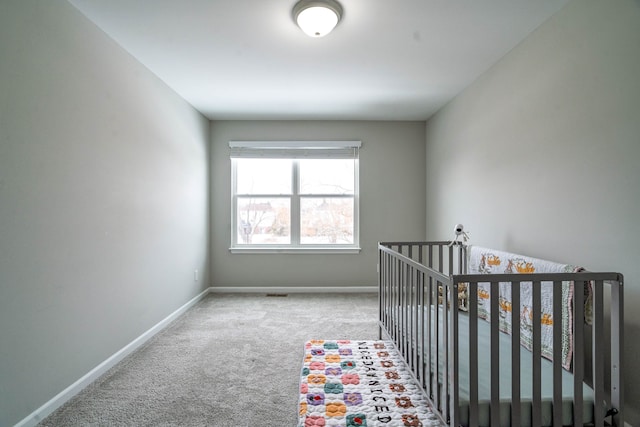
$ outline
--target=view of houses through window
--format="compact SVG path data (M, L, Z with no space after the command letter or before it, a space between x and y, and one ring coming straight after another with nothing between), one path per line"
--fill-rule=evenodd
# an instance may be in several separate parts
M235 158L234 163L234 176L235 246L252 246L273 245L277 246L356 245L356 216L357 172L356 159L332 158L325 159L313 158Z

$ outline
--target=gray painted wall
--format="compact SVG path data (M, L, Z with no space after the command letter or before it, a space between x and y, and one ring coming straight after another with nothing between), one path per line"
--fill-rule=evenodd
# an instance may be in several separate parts
M208 160L209 122L65 1L0 1L0 426L15 424L126 345L208 287ZM203 273L202 281L194 282L194 268Z
M213 121L211 129L212 201L212 286L376 286L377 241L392 239L409 239L424 235L425 200L424 195L424 122L400 122L298 121L294 122L236 121ZM229 250L231 234L230 179L230 164L228 144L229 140L359 140L363 143L360 153L360 243L363 251L356 255L291 255L275 254L263 255L231 254Z
M454 223L461 222L469 229L474 243L544 258L582 265L592 270L619 271L625 275L625 337L627 408L634 424L639 423L640 397L640 310L640 267L638 245L640 238L640 19L640 2L631 0L604 2L597 0L574 0L548 21L427 123L427 238L446 238L451 236Z

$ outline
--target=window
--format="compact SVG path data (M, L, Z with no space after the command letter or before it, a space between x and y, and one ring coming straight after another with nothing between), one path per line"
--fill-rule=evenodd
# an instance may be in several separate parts
M358 226L358 161L359 141L279 142L231 141L232 181L232 252L340 251L355 252L359 251Z

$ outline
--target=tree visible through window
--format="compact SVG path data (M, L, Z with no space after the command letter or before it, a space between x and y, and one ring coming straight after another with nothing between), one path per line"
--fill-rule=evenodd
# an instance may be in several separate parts
M233 213L232 248L358 248L358 152L359 142L324 142L312 147L309 143L248 143L236 142L229 144L232 148L232 199Z

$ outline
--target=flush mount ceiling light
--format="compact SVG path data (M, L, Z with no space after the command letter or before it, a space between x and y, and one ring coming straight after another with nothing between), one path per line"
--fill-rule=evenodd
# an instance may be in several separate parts
M331 32L340 20L343 12L340 4L334 0L301 0L293 7L293 18L300 28L308 35L312 37L322 37Z

